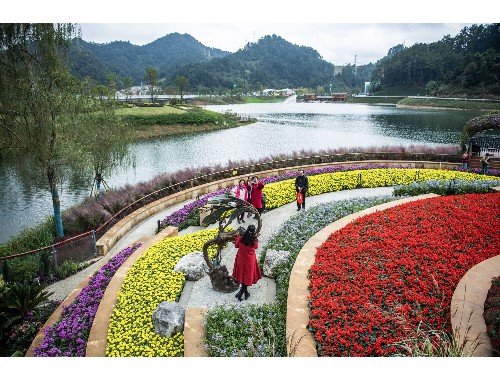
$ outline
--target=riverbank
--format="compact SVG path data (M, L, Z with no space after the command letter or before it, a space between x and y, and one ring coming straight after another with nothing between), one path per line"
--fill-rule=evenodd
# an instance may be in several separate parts
M207 132L236 127L255 122L257 119L249 119L241 122L238 115L227 112L223 114L203 109L196 105L180 105L176 106L152 107L140 107L122 108L117 110L117 114L125 120L133 130L132 139L137 140L201 132Z
M475 110L488 112L500 110L500 100L476 99L449 98L427 97L415 97L393 96L378 96L363 96L351 97L348 101L348 103L359 104L382 105L394 105L399 108L430 109L444 109Z
M232 97L224 96L202 96L195 98L192 102L192 104L200 106L209 105L224 105L243 104L266 103L281 103L285 101L289 97L282 97L260 96L236 96Z
M416 97L408 97L399 101L396 105L397 107L408 108L427 108L450 109L472 110L489 111L500 111L500 101L494 101L486 99L464 99L458 98Z

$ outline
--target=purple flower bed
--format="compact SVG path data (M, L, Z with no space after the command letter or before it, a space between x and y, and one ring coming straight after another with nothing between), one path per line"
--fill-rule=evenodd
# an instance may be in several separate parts
M85 287L71 304L63 308L60 320L53 325L45 329L45 334L44 339L40 346L34 348L34 355L38 357L84 357L86 349L87 342L94 319L100 303L108 284L113 276L119 268L126 260L141 244L125 248L112 258L97 272L91 277L89 284Z
M469 168L467 169L460 168L456 169L453 170L455 170L463 172L468 172L477 174L481 174L482 173L482 169L480 168ZM490 169L489 168L487 176L493 176L500 177L500 170L494 170Z

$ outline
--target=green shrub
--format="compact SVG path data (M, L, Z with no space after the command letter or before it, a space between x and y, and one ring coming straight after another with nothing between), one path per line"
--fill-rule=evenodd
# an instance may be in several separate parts
M8 281L15 282L32 281L37 275L39 271L40 267L40 254L33 254L27 256L11 259L7 261L8 269L8 277L6 276Z
M38 309L45 303L49 301L49 296L54 294L44 290L45 286L28 281L9 283L1 303L0 306L0 326L3 335L4 330L14 325L17 321L21 320L31 312L38 314Z
M62 265L55 267L54 271L56 276L61 280L66 278L77 273L80 267L79 263L76 262L72 260L66 260Z
M11 328L7 335L8 337L6 343L6 350L5 354L9 356L24 356L29 347L43 325L41 322L37 321L24 320L22 323L16 325Z
M53 244L53 238L55 235L55 230L53 217L49 217L42 223L36 227L23 230L22 232L14 237L4 244L0 245L0 256L5 256L37 249L43 247Z
M3 278L3 275L0 274L0 300L1 302L2 297L5 287L6 284Z
M230 121L218 113L206 110L200 110L196 112L162 114L140 115L128 115L123 117L132 125L137 126L165 125L178 124L187 124L191 125L228 123Z

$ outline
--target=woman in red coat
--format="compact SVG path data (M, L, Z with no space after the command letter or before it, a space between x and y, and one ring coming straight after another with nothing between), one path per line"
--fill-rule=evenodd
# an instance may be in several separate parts
M249 190L250 196L250 203L258 210L259 214L262 214L263 208L262 199L263 195L262 190L264 188L264 184L260 181L259 181L257 176L253 176L250 181L247 185L247 189ZM257 217L255 215L255 220Z
M256 230L254 225L249 225L246 231L241 235L237 234L234 244L238 249L235 260L232 276L234 279L242 284L241 288L235 296L239 301L242 301L242 295L245 294L245 301L249 298L250 294L247 289L250 286L258 282L258 281L262 276L257 261L255 251L258 246L257 236L255 233Z

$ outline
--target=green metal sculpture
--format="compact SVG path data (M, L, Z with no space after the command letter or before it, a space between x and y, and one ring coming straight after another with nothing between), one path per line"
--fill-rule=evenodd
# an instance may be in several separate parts
M209 274L213 288L218 291L226 293L232 292L238 289L239 283L229 274L225 265L221 265L221 251L227 243L235 240L238 230L234 230L228 231L227 228L234 220L245 212L255 214L257 223L256 232L258 236L262 226L260 215L256 208L249 203L245 201L230 195L225 195L212 198L207 203L210 207L210 214L201 221L202 224L208 225L219 221L219 231L216 237L206 242L203 247L203 254L206 262L209 268ZM217 253L213 260L209 259L208 250L211 245L217 245Z

